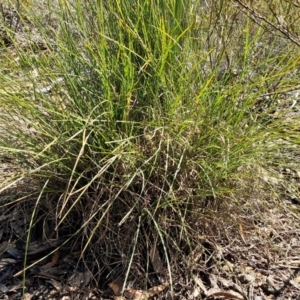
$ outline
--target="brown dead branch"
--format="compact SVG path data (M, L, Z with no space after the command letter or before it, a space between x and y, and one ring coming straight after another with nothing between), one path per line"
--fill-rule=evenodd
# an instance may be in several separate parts
M275 24L270 21L248 5L243 2L243 1L239 0L235 0L235 2L239 4L244 10L249 13L249 17L257 24L262 27L262 25L258 20L262 21L268 25L272 28L279 32L288 39L298 46L300 46L300 40L299 36L291 32L288 28L287 24L278 16L275 18L278 20L278 24Z

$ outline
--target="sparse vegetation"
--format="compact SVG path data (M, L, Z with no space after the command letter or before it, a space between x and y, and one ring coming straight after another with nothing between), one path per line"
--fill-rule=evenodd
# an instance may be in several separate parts
M298 187L283 170L299 170L299 105L296 92L299 88L299 46L293 39L297 38L297 14L292 12L296 7L290 5L287 23L292 25L291 36L281 31L272 5L246 4L252 11L244 7L241 1L208 1L201 3L191 0L139 1L72 1L58 0L36 6L34 2L2 5L0 95L0 158L3 163L0 186L2 211L7 212L18 208L24 215L23 236L18 236L28 248L31 242L39 240L45 235L49 238L65 239L57 247L68 246L81 252L80 256L95 275L110 281L121 275L129 280L137 276L141 287L147 286L147 280L171 280L183 273L192 273L192 252L208 241L206 235L218 234L216 219L238 231L239 218L251 217L253 189L262 197L259 206L269 205L264 201L275 196L280 201L283 192L298 195ZM265 24L253 13L260 8L270 23ZM277 14L284 18L287 4L283 1ZM33 265L24 264L23 277ZM12 12L12 6L15 10L9 22L7 14Z

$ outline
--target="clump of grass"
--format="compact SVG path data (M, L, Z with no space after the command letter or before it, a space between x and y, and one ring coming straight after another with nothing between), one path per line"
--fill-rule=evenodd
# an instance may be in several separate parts
M299 141L298 129L299 118L291 112L288 100L279 102L280 95L296 85L297 50L291 46L288 53L273 36L254 24L228 1L199 5L192 1L167 0L163 1L107 1L86 2L61 0L50 8L55 17L55 30L45 29L40 18L30 17L48 48L47 53L29 51L25 53L15 44L19 59L19 78L12 80L13 72L1 75L0 146L2 159L7 159L19 169L1 181L2 206L26 205L31 215L28 232L32 232L31 237L38 239L38 227L41 213L59 237L66 235L81 239L80 247L83 255L92 252L100 266L99 273L132 276L130 270L134 269L139 276L157 270L154 261L148 258L156 243L163 268L171 276L179 257L184 259L201 241L201 234L206 233L203 224L221 209L232 206L231 199L246 190L240 183L249 185L249 191L259 175L255 170L272 165L283 166L296 159L288 154ZM5 192L12 190L18 181L19 185L12 200ZM51 84L51 92L45 93L40 88ZM274 39L274 43L264 45L265 39Z

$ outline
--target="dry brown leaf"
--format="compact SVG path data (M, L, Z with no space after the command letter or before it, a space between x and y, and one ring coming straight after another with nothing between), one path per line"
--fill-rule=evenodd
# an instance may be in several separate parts
M164 289L170 285L167 281L166 283L150 288L148 291L131 289L132 288L128 288L124 290L124 295L126 298L124 299L133 300L147 300L153 297L164 290ZM120 296L122 291L122 286L124 285L117 281L116 281L109 284L108 285L113 291L115 295L114 299L117 300L123 300L124 298Z
M51 262L48 263L40 267L43 269L48 269L53 267L58 262L59 258L59 250L57 250L54 254L52 258Z
M244 294L245 292L242 287L235 283L231 280L228 280L219 276L218 277L218 282L220 282L223 288L227 288L227 289L231 288L236 291L240 293L240 294Z
M194 281L197 285L203 292L206 296L207 293L207 290L200 277L194 276L193 275L193 279Z
M167 281L166 283L156 286L155 286L151 288L147 291L130 289L125 289L124 294L127 299L134 300L147 300L153 297L164 290L165 288L169 286L169 284Z
M150 298L151 297L152 297L156 295L161 292L169 286L169 282L165 282L167 283L164 283L160 285L150 288L148 292Z
M244 243L246 244L246 241L244 232L243 228L241 224L239 224L239 232L241 236Z
M34 294L25 293L22 298L22 300L31 300L34 296Z
M209 274L209 278L211 285L215 290L215 288L219 289L217 276L213 274Z
M293 281L297 283L298 284L300 284L300 276L298 276L294 278Z
M234 291L229 290L231 291L223 291L213 292L208 294L207 297L208 298L212 296L219 297L225 297L225 299L243 300L245 298L242 295Z
M126 299L135 300L144 300L149 299L149 295L146 291L140 290L130 289L126 289L124 292Z
M293 285L293 286L299 290L300 290L300 276L295 277L293 280L288 281Z
M123 283L121 283L121 282L117 280L118 281L115 281L111 283L108 284L108 285L112 290L114 294L114 295L119 296L121 294Z

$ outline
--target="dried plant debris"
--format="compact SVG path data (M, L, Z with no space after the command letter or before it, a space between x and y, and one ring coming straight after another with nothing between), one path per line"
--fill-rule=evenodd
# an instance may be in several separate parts
M33 50L47 50L48 48L44 40L36 27L26 16L22 14L22 10L18 7L14 7L6 5L0 4L0 24L4 24L0 28L0 47L2 46L6 47L15 46L24 50L28 49Z
M113 291L115 295L114 298L116 300L147 300L152 298L164 290L169 286L169 282L156 286L155 286L146 291L144 290L138 290L130 288L125 288L123 293L124 295L125 296L121 296L123 283L122 284L118 282L113 282L109 284L109 286Z
M190 269L180 269L180 261L174 261L174 278L171 289L162 259L156 247L149 248L149 256L154 272L151 276L157 279L149 281L150 289L144 289L125 286L122 294L123 281L117 280L105 285L105 279L95 280L93 273L82 260L80 253L75 251L74 245L68 243L64 244L67 238L56 239L48 234L52 231L45 229L46 240L32 240L27 247L27 263L29 267L26 271L26 297L52 299L72 299L84 299L108 299L123 300L168 299L172 296L176 299L276 299L297 299L300 289L300 231L297 220L291 213L282 211L282 207L272 205L272 209L252 213L259 222L250 226L245 220L240 220L236 227L224 227L224 233L207 237L203 244L190 253ZM26 248L22 241L29 217L20 210L15 210L10 213L2 214L0 218L0 299L20 299L22 292L23 261ZM139 272L138 287L142 286L143 274ZM283 208L287 205L289 200L284 200L282 204ZM160 277L165 277L163 284L159 284ZM243 233L243 239L241 235L241 225Z

